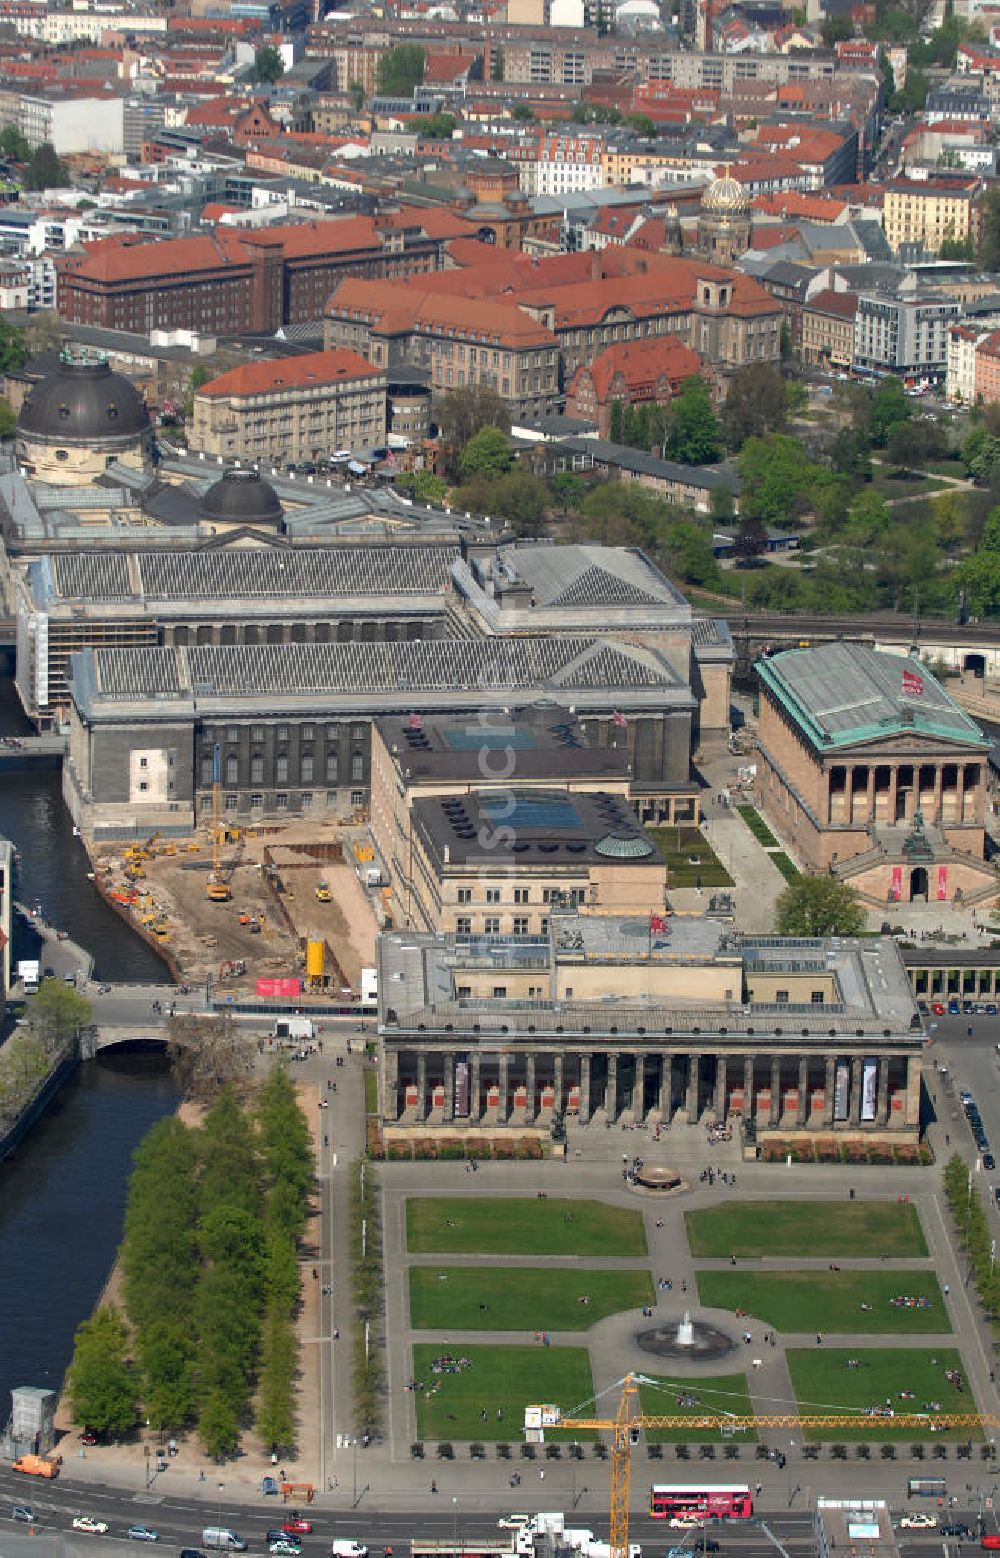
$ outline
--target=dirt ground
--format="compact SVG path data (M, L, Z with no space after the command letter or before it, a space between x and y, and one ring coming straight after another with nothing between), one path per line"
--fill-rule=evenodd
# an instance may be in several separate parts
M207 835L199 834L200 853L188 854L180 843L172 856L160 849L142 863L143 877L131 884L125 875L123 855L106 850L97 854L93 867L111 893L136 892L139 900L127 912L135 921L166 921L166 946L175 960L182 981L198 985L210 976L235 995L254 994L258 977L304 976L304 940L316 938L327 942L327 993L332 1001L340 1001L342 986L359 992L361 967L373 965L377 926L374 912L353 865L352 839L341 834L335 824L306 825L299 823L279 832L247 834L242 849L226 844L221 862L231 881L232 899L224 904L209 900L206 890L212 863ZM319 843L341 844L344 861L318 861L302 847ZM276 896L263 870L265 849L269 851L283 890ZM334 892L331 903L320 903L315 892L322 881ZM245 962L245 974L232 977L224 966L232 962Z

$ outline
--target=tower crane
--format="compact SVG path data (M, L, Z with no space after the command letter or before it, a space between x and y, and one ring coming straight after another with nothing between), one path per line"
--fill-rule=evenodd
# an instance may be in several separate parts
M749 1430L773 1428L805 1429L868 1428L874 1433L883 1431L887 1420L884 1416L855 1411L813 1413L733 1414L726 1412L647 1414L640 1409L639 1386L662 1386L663 1382L640 1374L629 1374L609 1388L622 1389L615 1417L563 1415L557 1407L526 1407L524 1427L543 1439L545 1427L606 1432L611 1434L610 1542L611 1558L629 1558L629 1508L632 1447L638 1444L641 1430L709 1429ZM890 1417L893 1429L961 1428L975 1430L1000 1428L1000 1417L974 1412L964 1413L893 1412Z
M207 896L211 902L228 902L232 896L232 890L228 880L223 877L221 866L222 829L221 814L221 745L216 741L213 752L212 795L212 821L211 825L212 845L212 859L211 870L206 889Z

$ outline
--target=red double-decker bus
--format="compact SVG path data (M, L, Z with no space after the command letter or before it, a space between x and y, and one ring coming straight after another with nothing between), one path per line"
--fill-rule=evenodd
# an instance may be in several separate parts
M651 1486L649 1512L654 1518L669 1518L680 1515L691 1515L704 1518L741 1519L750 1517L754 1511L751 1491L748 1485L714 1485L682 1484L678 1485L655 1485Z

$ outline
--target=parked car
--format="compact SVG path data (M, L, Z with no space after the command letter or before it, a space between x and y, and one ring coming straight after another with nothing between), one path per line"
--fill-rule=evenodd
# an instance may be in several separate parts
M159 1536L157 1529L142 1524L130 1525L125 1534L129 1539L144 1542L158 1542Z
M78 1531L94 1534L106 1535L109 1529L108 1522L84 1515L75 1517L72 1522L72 1529Z
M983 1167L988 1171L993 1171L996 1167L994 1155L990 1152L983 1153Z
M900 1529L932 1529L937 1527L937 1517L931 1513L919 1511L905 1513L899 1520Z
M947 1537L953 1537L965 1539L971 1538L972 1534L971 1528L965 1523L961 1522L954 1522L940 1525L940 1535Z
M989 1002L986 1006L986 1011L987 1015L994 1016L998 1014L998 1007L996 1002Z
M932 1003L931 1008L931 1012L936 1016L941 1016L945 1015L945 1007L941 1002L937 1001Z
M24 1504L14 1504L11 1509L11 1519L17 1522L28 1523L33 1523L35 1518L33 1508Z
M92 1427L86 1426L81 1436L81 1441L84 1446L92 1446L98 1444L98 1434Z
M264 1496L277 1496L279 1492L279 1485L277 1479L269 1475L262 1478L261 1491Z
M958 1015L961 1010L960 1003L956 997L951 997L948 1002L948 1013L951 1015Z
M513 1513L500 1516L497 1522L498 1529L505 1530L518 1530L530 1523L531 1517L525 1513Z
M981 1546L983 1549L992 1550L1000 1549L1000 1532L992 1532L984 1534L981 1540Z

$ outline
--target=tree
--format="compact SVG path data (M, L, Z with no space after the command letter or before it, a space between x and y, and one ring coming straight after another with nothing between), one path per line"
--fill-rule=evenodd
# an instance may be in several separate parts
M865 912L853 889L831 876L803 876L788 885L778 898L776 908L775 930L778 935L802 937L821 936L857 936L864 930L866 921Z
M401 491L410 493L416 501L427 504L441 505L447 496L447 481L427 469L421 469L414 472L401 474L396 480L396 487Z
M778 370L769 362L757 362L743 367L733 376L723 413L723 424L728 446L737 451L748 438L785 430L787 415L786 381Z
M890 106L897 113L914 113L922 111L925 106L929 88L929 79L922 70L912 67L907 70L906 80L903 87L895 92Z
M0 129L0 157L6 160L21 162L27 162L31 155L31 145L14 124L9 124Z
M113 1304L99 1307L92 1318L81 1323L76 1332L73 1358L67 1376L68 1393L75 1423L92 1426L96 1432L124 1434L134 1427L137 1407L134 1375L127 1358L128 1332L121 1315Z
M31 316L21 332L24 348L28 357L38 356L43 352L58 349L62 338L61 325L58 314L46 309Z
M760 519L747 516L741 518L734 542L734 552L742 565L750 567L767 548L767 534L765 526Z
M366 98L366 94L364 86L359 80L353 80L349 86L349 95L353 109L357 112L360 112L364 106Z
M840 428L834 439L830 449L831 464L834 471L864 480L870 480L872 473L870 443L867 435L862 430L852 426L845 426Z
M24 331L0 318L0 372L7 372L21 368L27 360L28 355Z
M8 401L0 396L0 439L7 439L12 437L17 427L17 419Z
M199 1417L199 1432L207 1453L216 1461L222 1461L237 1448L239 1441L239 1431L236 1413L222 1391L218 1389L212 1392Z
M854 27L850 17L846 14L825 17L821 24L821 34L824 46L829 49L833 49L837 42L845 41L853 37Z
M528 103L521 102L515 103L511 111L511 116L515 121L529 123L534 122L536 117L534 112Z
M878 447L885 447L892 427L909 421L913 414L912 403L906 396L901 382L893 376L882 381L874 397L871 408L870 423L872 441Z
M492 58L491 79L495 82L503 82L505 65L504 54L503 47L493 47Z
M37 147L32 153L27 165L24 182L27 189L37 191L66 187L70 181L66 167L57 155L52 145L46 142Z
M573 472L561 472L551 479L550 489L553 500L559 508L566 512L579 508L586 489L585 480Z
M50 977L43 979L36 994L29 997L26 1003L25 1019L30 1029L47 1049L53 1050L67 1046L83 1026L90 1022L92 1011L90 1003L71 986L64 981Z
M483 427L467 442L458 459L459 470L464 480L468 481L476 477L494 478L507 472L512 465L513 457L507 436L502 430L496 427Z
M721 452L719 425L712 406L708 385L699 375L691 375L683 384L670 409L667 451L670 458L691 465L709 464L718 459Z
M211 1017L200 1017L185 1013L170 1018L167 1031L172 1074L185 1095L195 1099L210 1100L231 1085L249 1077L253 1070L252 1049L227 1013Z
M425 64L425 50L417 44L400 44L379 59L377 71L378 90L381 95L396 97L411 97L415 88L423 83Z
M264 45L256 51L251 76L256 83L273 85L278 82L284 73L284 62L278 49L271 45Z
M992 271L1000 265L1000 190L993 186L984 195L982 201L982 221L979 254L979 260L984 269Z
M634 113L626 115L624 123L631 128L639 135L647 139L655 139L656 131L655 124L649 116L641 113Z
M453 477L459 474L459 457L466 444L484 427L499 428L507 433L511 425L508 403L497 392L485 385L448 391L439 404L437 414L438 428L449 472Z
M417 118L412 123L412 127L418 137L430 139L452 139L457 121L453 114L443 112Z
M509 521L517 535L523 537L539 535L542 530L549 494L545 483L527 471L513 469L491 485L488 510Z
M709 589L717 588L720 582L720 570L714 553L710 529L693 521L683 520L671 524L665 532L662 545L669 570L676 573L684 582Z
M789 527L795 524L798 509L808 502L821 471L809 461L798 439L776 433L766 438L750 438L741 451L737 461L742 483L741 507L766 523Z

